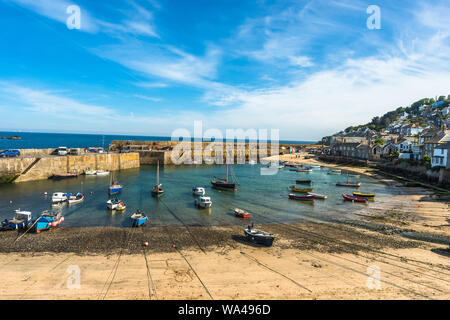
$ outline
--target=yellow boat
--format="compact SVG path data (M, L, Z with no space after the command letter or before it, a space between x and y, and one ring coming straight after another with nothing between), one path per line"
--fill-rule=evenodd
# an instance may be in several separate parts
M291 191L301 193L307 193L312 191L314 189L312 188L297 188L296 186L292 186L290 187Z
M361 197L366 198L374 198L375 196L375 194L364 193L360 192L353 192L353 196Z

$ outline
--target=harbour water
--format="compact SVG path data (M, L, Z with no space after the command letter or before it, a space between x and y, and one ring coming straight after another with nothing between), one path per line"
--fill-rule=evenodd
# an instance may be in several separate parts
M76 148L97 147L102 146L106 147L114 140L152 141L171 141L171 137L151 136L112 135L86 134L75 134L53 133L18 132L0 132L1 137L21 136L19 140L0 139L0 150L7 149L31 149L54 148L61 146ZM280 144L311 144L316 142L310 141L299 141L281 140Z
M268 222L267 217L286 222L302 221L310 218L322 220L339 219L358 219L356 213L372 203L366 205L342 201L341 194L357 191L353 188L337 187L336 182L348 179L344 171L342 175L329 175L327 168L314 169L312 173L293 172L286 168L279 170L276 175L260 175L263 165L230 165L230 171L236 177L238 184L238 192L220 191L212 188L210 182L214 176L225 177L225 167L220 165L160 166L160 180L165 190L165 195L160 199L152 198L150 190L156 183L156 166L143 166L139 168L114 172L114 176L124 187L122 193L116 196L128 204L124 213L112 213L106 209L107 189L110 180L110 176L84 176L63 180L45 180L14 184L0 184L0 219L11 218L15 209L30 210L35 216L44 210L61 210L65 218L63 227L102 226L129 226L129 216L139 208L149 216L150 225L179 225L183 223L190 225L220 225L237 224L244 225L249 222L233 217L232 209L236 207L247 210L252 213L252 220L255 224ZM288 187L295 184L295 179L312 179L313 192L327 194L328 200L315 200L314 205L308 202L288 200L289 191ZM360 191L376 193L375 201L385 200L398 192L393 188L384 185L369 177L362 176L358 178L349 177L354 181L361 181ZM65 205L59 209L51 208L50 201L52 192L80 192L85 194L85 202L74 205ZM197 209L194 205L195 198L192 194L192 187L206 187L206 195L211 197L213 204L211 209Z

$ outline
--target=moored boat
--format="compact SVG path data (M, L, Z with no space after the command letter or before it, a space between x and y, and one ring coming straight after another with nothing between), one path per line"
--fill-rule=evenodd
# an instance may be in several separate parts
M29 226L30 225L33 232L40 233L41 231L48 230L54 228L58 226L64 221L64 217L62 216L60 212L52 213L54 212L44 211L40 216L36 218L29 222Z
M96 172L97 177L98 176L103 176L108 175L111 173L108 171L102 171L100 170Z
M153 197L159 197L163 195L164 193L164 189L162 188L162 184L159 183L159 162L158 160L157 167L157 184L152 188L151 192Z
M235 216L239 218L250 218L251 216L251 214L245 210L237 208L235 208L234 211Z
M316 199L320 199L324 200L327 199L327 196L322 194L309 192L307 194L312 196Z
M194 195L198 196L202 196L205 195L205 189L202 187L196 187L192 189Z
M267 246L272 246L274 240L274 236L271 234L262 230L257 229L253 228L253 223L252 226L248 226L247 229L244 229L244 233L247 239L248 240L254 243L261 244Z
M84 195L81 193L79 192L75 194L70 194L67 198L68 203L70 204L74 204L82 202L84 199Z
M368 193L358 192L353 192L353 196L361 197L366 198L374 198L375 196L375 194Z
M60 192L56 192L52 194L52 204L56 204L64 202L68 201L67 200L67 198L68 194L66 193Z
M210 197L203 196L199 196L199 197L195 199L195 205L199 208L209 208L212 206L212 202Z
M353 187L360 187L361 183L359 182L353 182L349 180L348 181L338 182L337 181L336 186Z
M298 184L311 184L312 181L311 180L301 179L297 179L296 182Z
M15 210L15 214L14 218L10 219L4 219L1 223L0 227L0 231L13 230L25 229L27 228L29 223L32 219L31 212L29 211L23 211L19 210Z
M212 186L215 188L223 190L236 191L237 191L236 187L236 183L232 182L229 181L228 176L228 163L226 166L226 177L225 179L214 177L214 178L211 182Z
M310 165L310 168L321 168L321 166L319 165Z
M106 202L108 210L115 210L119 207L126 207L122 200L117 199L119 198L113 198L115 199L110 199Z
M147 217L142 211L138 210L136 213L132 214L130 218L132 221L132 227L138 227L146 223L148 219Z
M298 172L309 173L313 172L313 170L309 168L302 169L298 168L297 171Z
M87 175L96 175L97 173L97 171L95 170L91 170L89 169L84 172L86 176Z
M330 171L326 174L339 175L341 174L341 170L337 169L335 169Z
M364 203L367 203L368 199L367 198L359 197L354 196L346 194L342 194L342 196L344 199L344 200L348 201Z
M294 192L303 193L307 193L312 191L314 189L312 188L298 188L295 186L290 186L290 190Z
M289 194L289 199L293 200L308 201L314 201L314 196L306 194L300 195L293 194Z
M77 174L73 173L68 173L64 174L53 174L51 177L51 178L56 179L58 179L73 178L77 177Z

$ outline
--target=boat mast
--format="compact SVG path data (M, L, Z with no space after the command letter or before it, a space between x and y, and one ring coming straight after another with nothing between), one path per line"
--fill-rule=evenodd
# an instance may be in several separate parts
M226 183L228 183L228 163L226 166Z
M157 166L157 186L159 186L159 161L158 159Z

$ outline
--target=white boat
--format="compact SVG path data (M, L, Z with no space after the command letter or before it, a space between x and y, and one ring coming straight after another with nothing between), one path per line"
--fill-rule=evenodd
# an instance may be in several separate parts
M319 168L322 166L318 165L310 165L310 168Z
M306 194L314 196L315 199L327 199L327 196L322 194L309 192Z
M202 187L196 187L191 190L193 190L193 194L198 196L202 196L205 195L205 189Z
M52 196L52 203L55 204L65 202L67 201L67 194L62 192L54 192Z
M212 206L212 202L210 198L210 197L203 196L199 196L196 200L195 198L195 205L200 208L210 208Z
M74 204L82 202L84 199L84 195L81 193L79 192L75 194L70 194L68 198L67 199L69 204Z
M327 173L329 174L333 174L337 175L341 174L341 170L335 169L336 170L332 170Z
M249 164L253 165L257 164L257 161L255 160L249 160Z
M96 172L96 175L100 175L101 176L105 175L109 175L110 172L108 171L102 171L100 170Z
M96 175L97 173L97 171L95 170L91 170L89 169L85 171L85 175Z
M110 199L106 202L107 206L108 209L111 210L116 210L118 206L122 203L122 204L124 203L120 200L116 198L112 199Z

